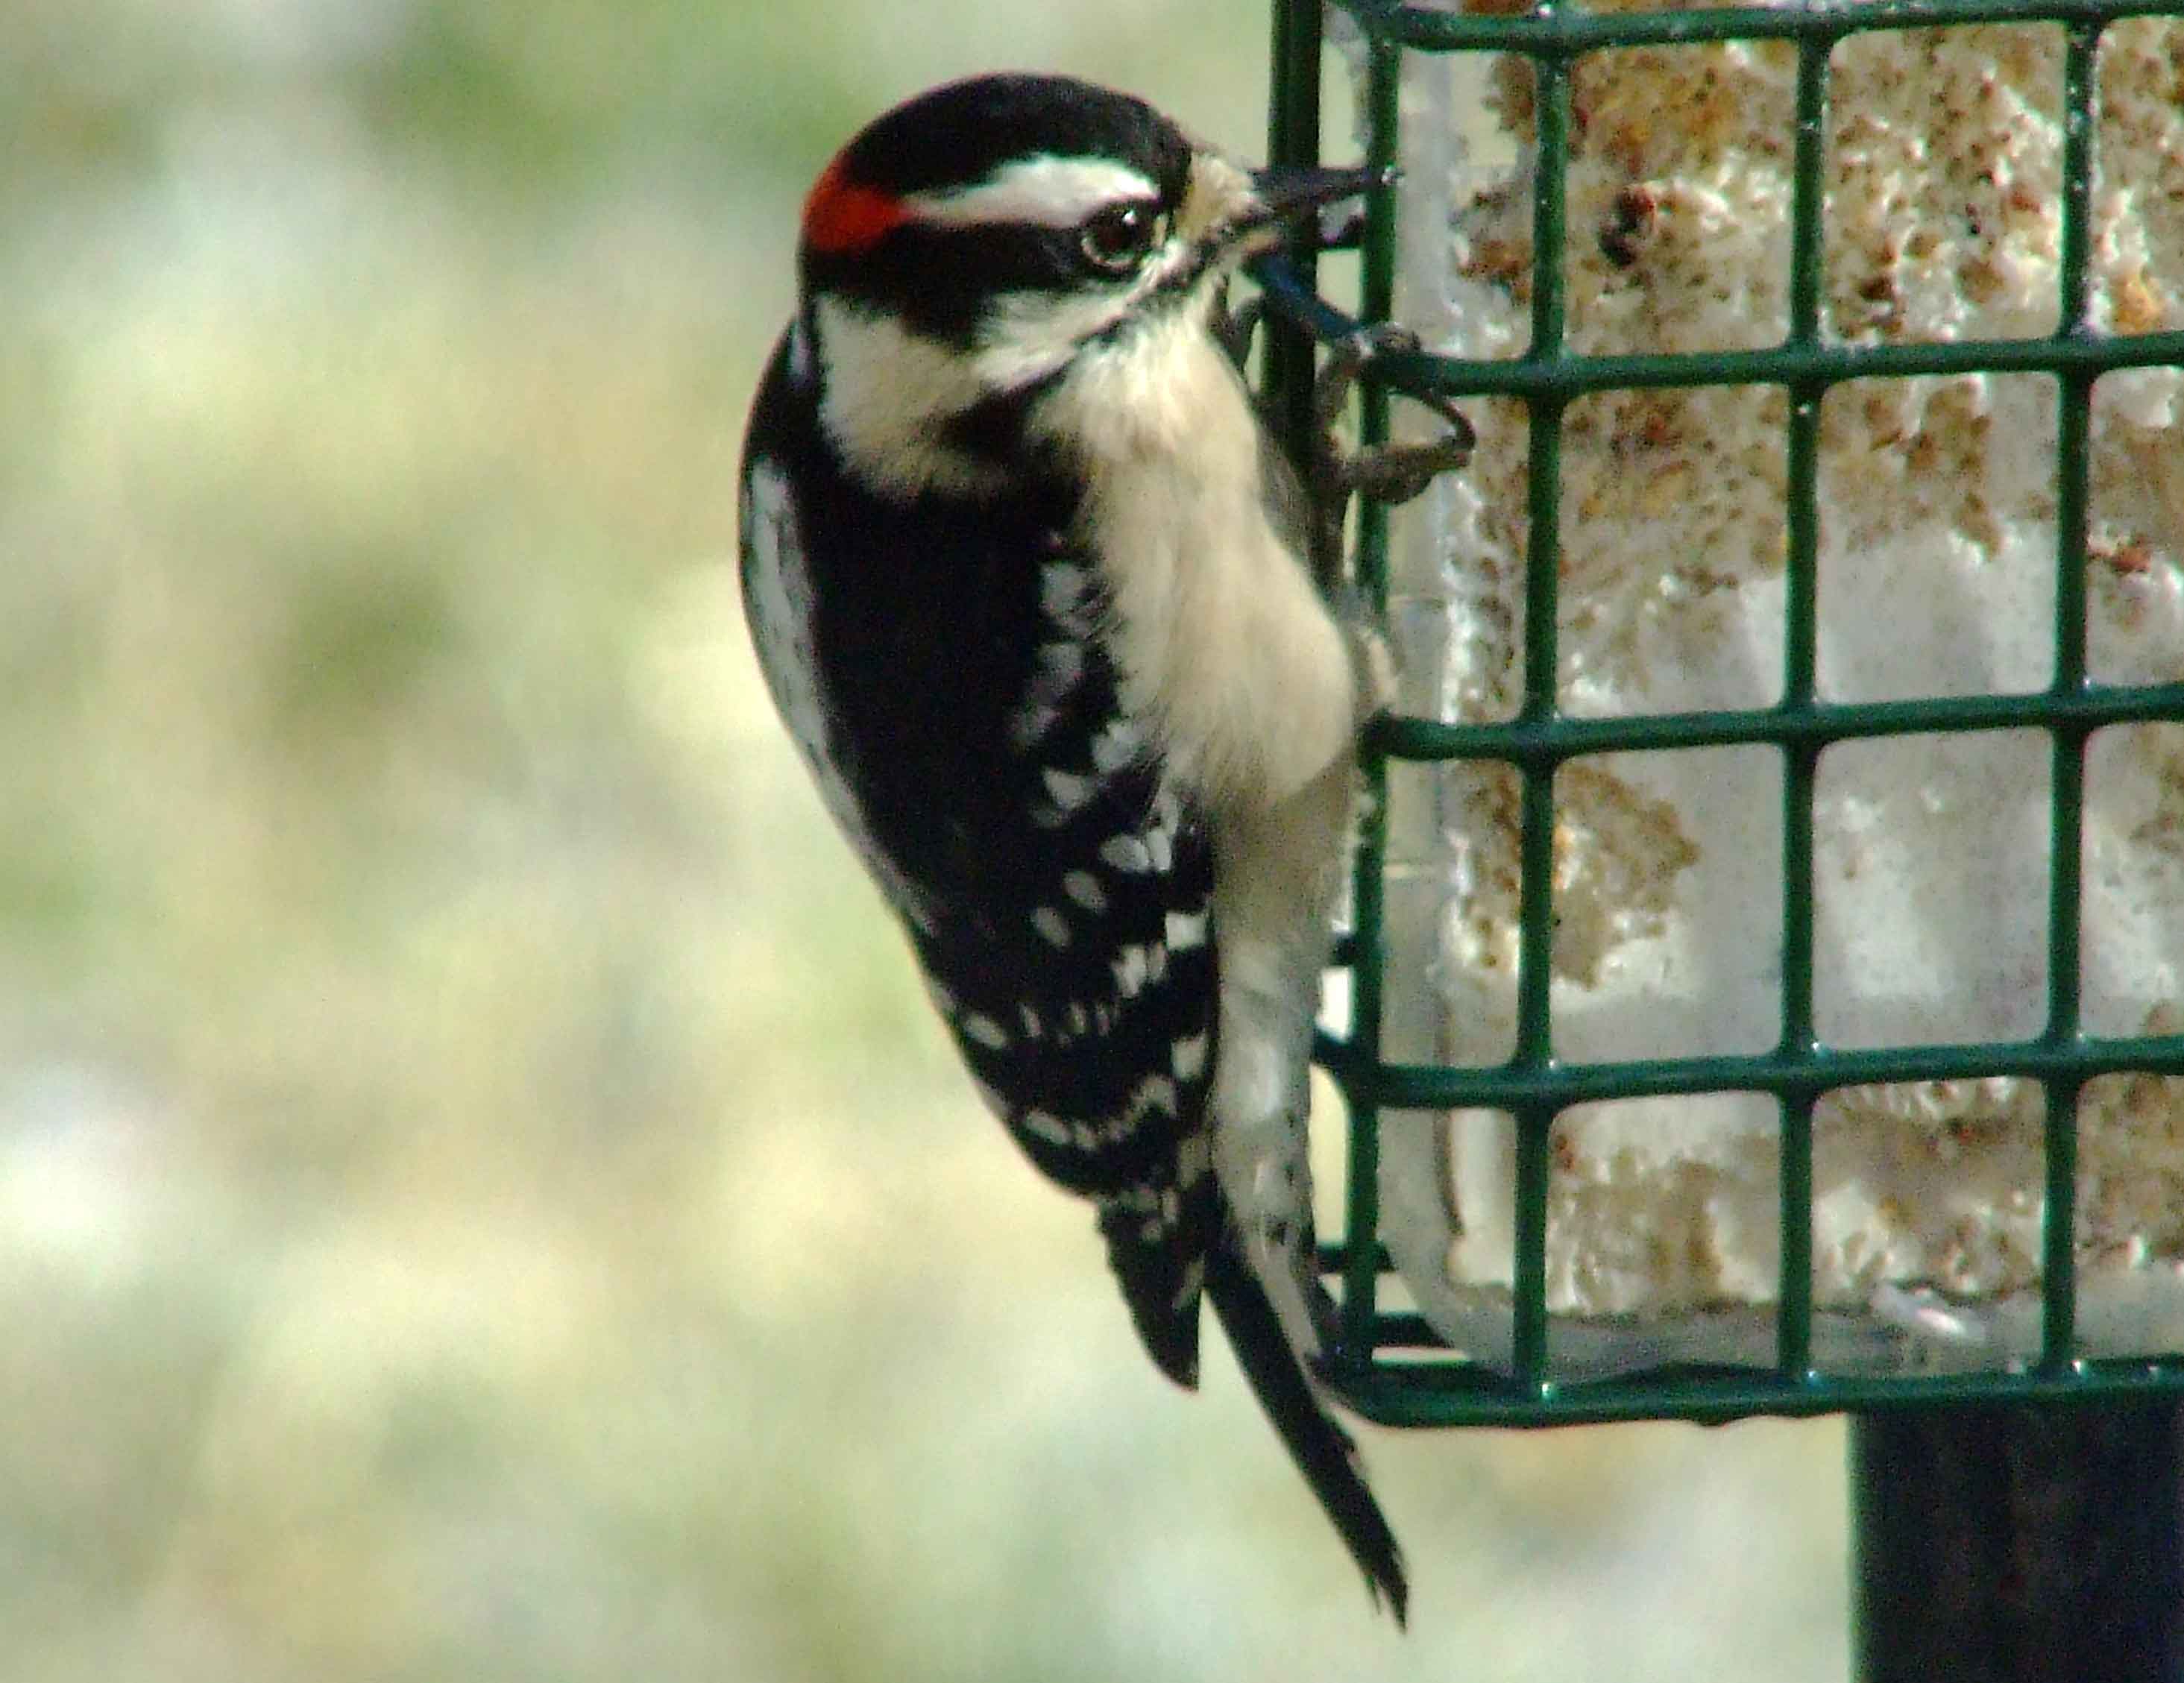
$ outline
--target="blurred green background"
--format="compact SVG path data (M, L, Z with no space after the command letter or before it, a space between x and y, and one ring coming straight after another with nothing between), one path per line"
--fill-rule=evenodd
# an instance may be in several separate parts
M1258 0L8 0L0 22L0 1678L14 1680L716 1679L1836 1678L1844 1666L1841 1438L1830 1424L1368 1438L1366 1452L1418 1580L1413 1635L1380 1622L1212 1335L1203 1396L1174 1393L1139 1355L1083 1209L1040 1185L968 1093L874 897L826 824L762 701L734 599L734 475L744 404L790 293L794 209L811 174L860 121L925 84L983 67L1061 68L1137 88L1240 152L1258 151L1267 25Z

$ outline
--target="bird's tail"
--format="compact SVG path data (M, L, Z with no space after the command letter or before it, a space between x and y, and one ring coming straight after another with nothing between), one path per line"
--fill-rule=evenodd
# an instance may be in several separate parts
M1208 1250L1205 1290L1246 1379L1334 1526L1364 1574L1376 1604L1384 1596L1400 1627L1407 1623L1408 1586L1400 1547L1365 1480L1351 1440L1323 1408L1266 1293L1237 1250L1233 1236L1224 1232Z

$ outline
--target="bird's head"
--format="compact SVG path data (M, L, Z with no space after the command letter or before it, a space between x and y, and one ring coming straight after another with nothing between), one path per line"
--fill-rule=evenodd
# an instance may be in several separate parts
M1089 359L1127 362L1149 332L1201 335L1222 280L1245 258L1272 247L1305 214L1372 185L1362 170L1248 170L1192 140L1159 112L1137 98L1065 77L1003 74L946 84L885 114L857 135L823 170L805 202L800 249L801 305L793 354L820 384L827 428L853 464L901 489L975 489L988 471L978 449L981 425L1012 413Z

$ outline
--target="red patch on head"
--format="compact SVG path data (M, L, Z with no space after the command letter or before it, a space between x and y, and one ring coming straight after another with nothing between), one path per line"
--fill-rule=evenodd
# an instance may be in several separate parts
M911 217L899 199L887 193L850 179L838 157L819 176L805 200L801 226L805 242L810 248L824 253L852 253L867 248Z

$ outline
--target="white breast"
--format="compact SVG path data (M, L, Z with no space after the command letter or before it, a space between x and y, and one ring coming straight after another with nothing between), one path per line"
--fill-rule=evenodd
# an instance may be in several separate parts
M1111 346L1084 352L1037 412L1034 426L1074 445L1087 467L1088 491L1078 533L1095 553L1112 609L1111 633L1126 705L1153 725L1172 773L1215 810L1261 808L1293 794L1351 751L1358 703L1346 640L1302 565L1275 531L1266 510L1256 421L1238 376L1195 313L1181 311Z

